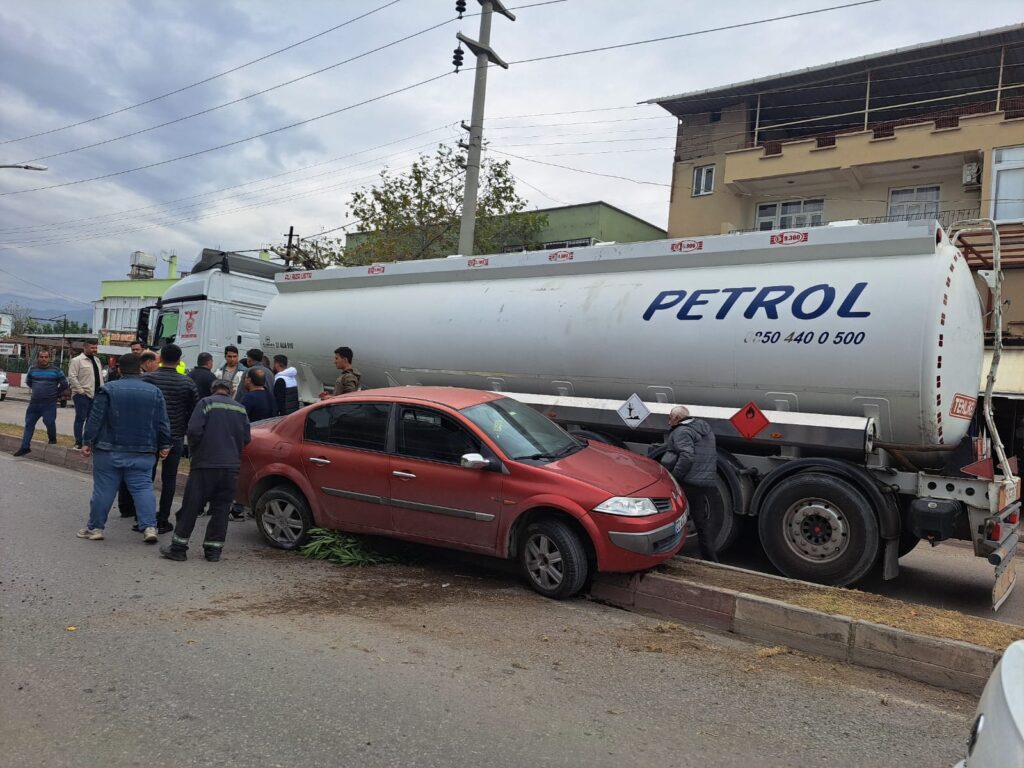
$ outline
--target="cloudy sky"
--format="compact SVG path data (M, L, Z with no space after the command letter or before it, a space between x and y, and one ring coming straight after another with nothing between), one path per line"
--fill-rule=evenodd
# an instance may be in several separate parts
M287 4L262 0L4 0L0 10L0 164L34 161L50 166L47 172L0 169L0 291L37 299L64 296L84 303L98 297L100 280L124 277L131 251L178 255L186 268L204 246L238 251L280 242L291 224L302 237L338 227L352 218L346 209L351 191L370 182L384 165L400 171L419 153L459 139L458 121L469 118L473 80L472 69L449 75L456 31L476 37L478 17L454 20L454 0L306 0ZM882 0L857 7L609 51L516 64L489 72L485 136L492 149L516 155L511 168L532 208L602 199L664 227L667 220L674 120L656 106L635 106L641 100L711 87L1024 21L1020 0L987 0L969 6L961 0ZM680 0L567 0L518 8L516 23L495 16L491 44L509 62L743 23L843 4L851 0L790 0L783 2ZM539 0L505 0L511 9ZM320 33L316 38L247 64Z

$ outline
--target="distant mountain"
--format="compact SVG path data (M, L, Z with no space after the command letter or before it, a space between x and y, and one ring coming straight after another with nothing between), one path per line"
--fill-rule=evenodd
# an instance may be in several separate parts
M0 309L9 304L14 304L29 308L34 316L46 319L60 316L66 313L69 321L81 322L91 324L93 317L93 310L70 302L63 303L61 299L44 299L28 297L13 293L0 293Z

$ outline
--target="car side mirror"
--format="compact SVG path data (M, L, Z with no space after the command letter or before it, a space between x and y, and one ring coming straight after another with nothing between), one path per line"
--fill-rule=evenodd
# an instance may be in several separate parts
M490 466L490 461L478 453L469 453L462 455L460 462L462 467L472 469L483 469Z

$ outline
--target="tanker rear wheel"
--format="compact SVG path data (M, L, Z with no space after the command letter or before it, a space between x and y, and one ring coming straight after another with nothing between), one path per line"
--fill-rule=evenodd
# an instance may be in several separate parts
M760 509L758 524L761 543L769 559L778 570L788 577L837 586L851 585L865 577L878 560L881 544L878 522L870 503L856 487L841 478L814 472L805 472L785 478L765 497Z

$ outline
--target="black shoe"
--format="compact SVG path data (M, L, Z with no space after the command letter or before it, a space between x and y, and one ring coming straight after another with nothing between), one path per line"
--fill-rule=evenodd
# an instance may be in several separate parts
M48 445L57 445L57 441L55 440L48 440Z
M164 534L172 532L174 530L174 526L169 523L161 523L157 525L157 530L158 534Z
M31 452L31 448L20 448L12 455L15 457L20 457L25 455Z
M187 552L183 550L177 549L170 545L164 545L160 547L160 555L165 558L174 561L182 562L187 560Z
M210 562L218 562L221 558L221 554L220 550L216 549L205 549L204 552L205 559Z
M136 523L132 526L131 530L138 533L143 533L144 529L137 524L139 523Z

